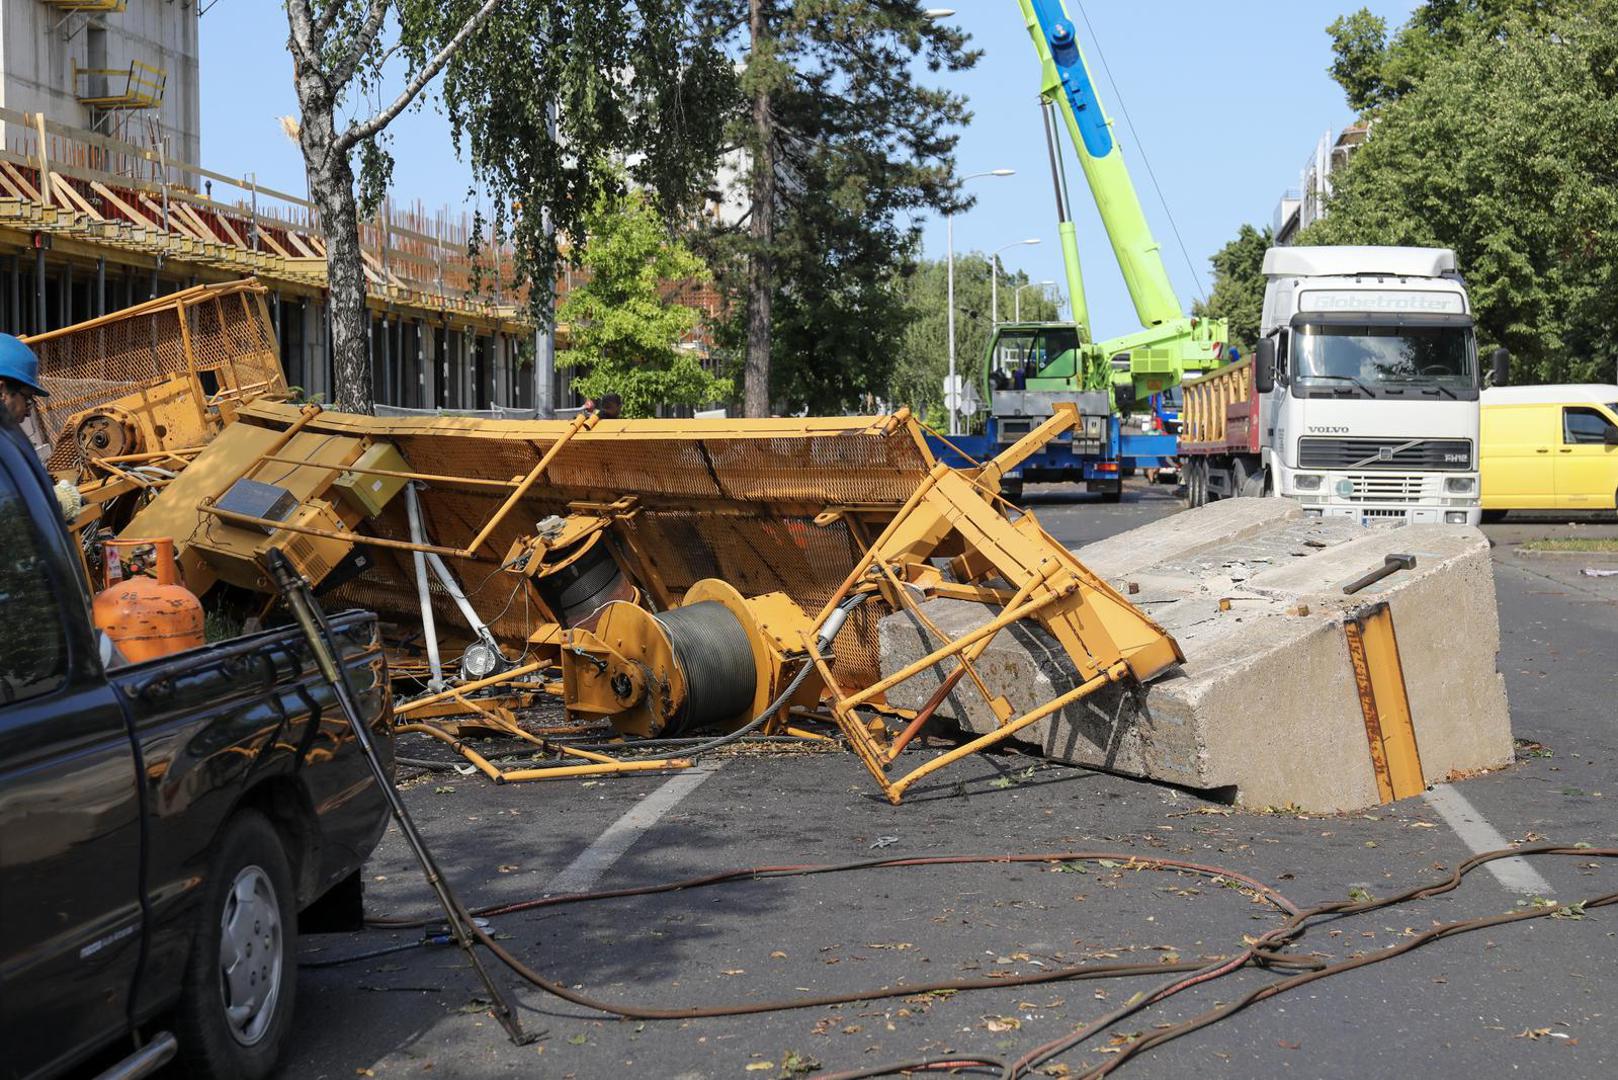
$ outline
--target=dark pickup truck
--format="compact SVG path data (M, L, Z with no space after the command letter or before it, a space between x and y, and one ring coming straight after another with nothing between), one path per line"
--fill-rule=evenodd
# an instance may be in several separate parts
M110 648L91 624L89 590L46 472L8 417L0 419L0 1077L56 1076L92 1059L115 1062L116 1075L140 1075L177 1050L190 1075L257 1078L273 1070L289 1029L296 982L295 944L300 915L342 909L357 918L361 868L388 824L387 806L340 708L297 627L266 631L136 664L109 666ZM356 612L332 618L333 628L386 768L392 770L391 695L374 616Z

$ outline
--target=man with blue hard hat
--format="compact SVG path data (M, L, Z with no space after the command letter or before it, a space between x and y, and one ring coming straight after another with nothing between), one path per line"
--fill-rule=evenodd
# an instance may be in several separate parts
M0 398L14 422L22 424L32 410L34 397L48 397L49 393L39 385L39 361L33 350L18 338L8 334L0 334Z
M41 418L34 408L34 398L48 397L49 393L40 385L38 357L29 346L14 336L0 333L0 405L13 422L19 425L43 460L52 453L52 442Z

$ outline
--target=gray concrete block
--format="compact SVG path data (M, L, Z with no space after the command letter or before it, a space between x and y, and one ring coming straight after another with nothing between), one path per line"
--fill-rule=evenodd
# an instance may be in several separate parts
M1392 612L1426 782L1509 763L1513 750L1503 679L1494 668L1499 636L1488 542L1477 529L1459 526L1416 526L1390 530L1298 516L1294 505L1280 499L1237 499L1175 516L1172 531L1161 521L1075 552L1122 591L1135 584L1131 599L1176 637L1187 661L1145 687L1110 687L1017 734L1017 740L1055 759L1230 795L1243 806L1294 806L1318 812L1360 809L1380 801L1343 628L1344 621L1369 605L1386 601ZM974 667L993 693L1004 694L1017 715L1076 685L1076 673L1065 655L1037 625L1021 624L1000 635ZM883 672L895 671L941 644L909 615L899 612L880 624ZM973 733L992 731L1000 722L969 679L961 681L937 714ZM957 637L993 617L989 608L965 601L933 600L923 608L943 633ZM1351 597L1340 588L1395 552L1415 554L1417 565ZM934 668L889 691L891 703L916 709L936 690L941 674ZM1200 534L1197 518L1208 519L1213 542Z
M1106 578L1127 574L1146 566L1183 560L1202 552L1268 532L1283 522L1303 518L1301 506L1290 499L1223 499L1195 511L1161 518L1135 529L1086 545L1083 549L1086 565L1097 575Z

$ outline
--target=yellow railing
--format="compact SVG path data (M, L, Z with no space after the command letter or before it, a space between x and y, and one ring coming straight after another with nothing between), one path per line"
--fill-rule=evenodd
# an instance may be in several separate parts
M82 104L101 109L122 109L155 108L161 105L166 84L166 71L137 60L132 61L128 69L81 68L74 64L73 71L75 95ZM99 78L108 80L104 92L96 93L94 80ZM123 79L123 90L119 94L112 90L119 78ZM81 89L80 78L87 80Z

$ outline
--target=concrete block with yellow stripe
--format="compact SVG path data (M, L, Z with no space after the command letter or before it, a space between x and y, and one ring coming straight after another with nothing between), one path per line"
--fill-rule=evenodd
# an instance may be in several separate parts
M1477 529L1450 525L1371 530L1349 522L1304 518L1298 505L1281 499L1236 499L1168 518L1075 551L1077 558L1145 612L1177 642L1186 660L1150 683L1108 688L1018 734L1020 740L1053 758L1182 785L1253 807L1292 807L1319 812L1361 809L1419 793L1430 784L1510 763L1513 746L1503 679L1496 669L1499 633L1488 541ZM1059 694L1077 678L1062 650L1036 631L1001 638L979 664L1015 708ZM932 644L933 635L913 620L894 615L882 623L883 670L898 670ZM925 606L939 634L961 635L987 617L977 605L945 600ZM998 722L975 695L952 693L937 712L970 731L985 731ZM913 709L937 692L940 676L932 671L889 690L889 701ZM1349 595L1343 588L1397 554L1414 555L1414 564Z

